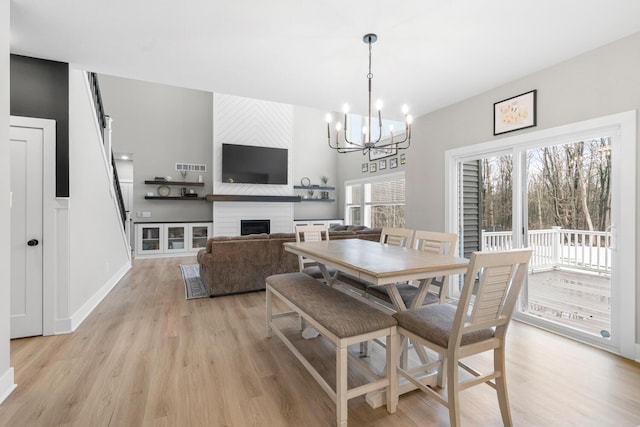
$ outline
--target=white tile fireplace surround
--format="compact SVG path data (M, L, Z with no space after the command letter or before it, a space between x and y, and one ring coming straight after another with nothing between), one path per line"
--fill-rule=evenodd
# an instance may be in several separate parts
M293 232L294 211L294 207L293 203L283 202L213 202L213 236L239 236L241 220L270 220L270 225L271 233L288 233Z

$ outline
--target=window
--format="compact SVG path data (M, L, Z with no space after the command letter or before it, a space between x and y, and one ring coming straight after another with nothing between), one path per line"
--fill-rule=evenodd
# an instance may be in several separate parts
M363 127L367 126L368 118L357 114L348 114L348 139L354 142L360 142L362 139L363 131ZM405 123L402 121L398 121L382 119L382 140L388 139L392 130L395 137L405 132ZM379 133L379 123L378 118L374 116L372 118L372 139L377 140Z
M345 207L345 218L349 224L362 225L374 228L383 227L394 227L403 228L405 224L405 177L403 172L399 173L387 174L379 177L348 181L345 185L346 202Z
M362 190L363 184L356 184L352 185L347 185L345 193L346 195L346 208L345 219L347 220L347 224L358 225L362 225L361 205L362 195Z

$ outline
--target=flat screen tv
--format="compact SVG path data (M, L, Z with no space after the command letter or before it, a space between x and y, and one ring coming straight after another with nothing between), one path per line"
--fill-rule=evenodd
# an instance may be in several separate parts
M264 147L230 144L222 144L222 182L227 183L240 183L288 185L288 150L280 148Z

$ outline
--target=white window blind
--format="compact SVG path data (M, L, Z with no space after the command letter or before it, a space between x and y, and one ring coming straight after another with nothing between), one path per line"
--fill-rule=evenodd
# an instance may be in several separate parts
M357 180L345 183L346 202L345 207L345 218L348 223L368 226L373 228L384 227L404 227L405 221L405 180L404 173L397 173Z

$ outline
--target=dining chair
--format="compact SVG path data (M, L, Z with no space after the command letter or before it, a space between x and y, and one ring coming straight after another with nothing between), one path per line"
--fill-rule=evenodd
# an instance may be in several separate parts
M420 301L414 300L420 288L410 283L397 283L396 287L406 307L413 308L422 305L445 302L447 296L448 282L449 277L445 276L431 279L425 297ZM458 235L454 233L450 233L416 230L414 233L411 248L426 252L450 256L454 256L457 244ZM392 301L389 295L386 285L380 285L376 286L370 286L366 290L367 295L375 298L388 305L392 305ZM436 292L432 292L431 288L436 288Z
M456 307L450 304L434 304L399 312L393 315L398 322L398 331L404 341L408 339L427 347L440 355L438 360L418 367L405 369L400 366L398 357L393 363L397 366L398 374L448 408L451 426L460 426L460 413L459 392L484 382L496 390L502 419L505 426L512 426L506 383L505 360L505 338L527 270L532 251L528 248L498 252L476 252L472 253L459 301ZM493 368L491 372L481 373L461 361L461 359L493 349ZM413 375L422 374L437 368L437 385L446 388L446 393L439 392L422 384ZM459 367L470 374L470 378L460 376Z
M326 240L329 240L329 236L328 227L324 224L320 225L295 225L295 232L296 242L302 242L300 241L310 242ZM298 255L300 271L316 279L324 281L324 277L320 268L316 262ZM330 275L334 276L336 272L334 269L328 268L327 270Z
M400 228L394 228L384 227L381 232L380 243L385 244L396 246L405 247L409 247L412 243L413 235L414 231L412 229Z

